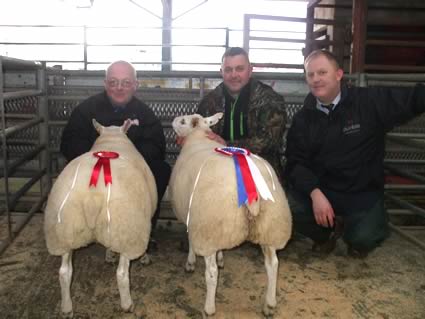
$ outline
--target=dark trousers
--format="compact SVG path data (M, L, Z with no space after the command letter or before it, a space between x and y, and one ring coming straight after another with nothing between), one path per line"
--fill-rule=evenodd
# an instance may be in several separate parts
M156 184L158 197L158 202L157 207L151 221L152 230L156 227L157 221L159 217L160 211L160 203L163 196L165 192L170 178L171 172L171 167L167 162L158 160L159 161L150 161L148 164L154 176Z
M348 245L355 249L363 251L370 251L377 247L383 240L389 236L388 216L384 206L383 194L379 192L368 192L353 194L346 194L324 190L322 191L330 202L336 215L344 224L343 239ZM290 208L293 218L293 222L295 231L302 234L318 243L323 243L327 241L334 229L323 227L317 224L314 217L311 198L292 189L287 189L286 191Z

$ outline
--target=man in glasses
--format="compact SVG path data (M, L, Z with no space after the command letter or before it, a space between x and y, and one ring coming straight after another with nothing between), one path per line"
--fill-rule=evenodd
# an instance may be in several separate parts
M115 61L107 68L103 92L88 98L82 102L74 109L62 135L60 150L68 162L90 150L98 135L92 124L92 119L96 119L102 126L121 126L126 119L138 120L139 126L133 126L128 130L127 135L148 164L155 178L158 195L158 206L152 220L152 230L155 227L159 213L159 204L168 184L171 168L165 161L165 152L166 142L161 122L147 105L135 97L138 84L136 70L131 64L125 61ZM149 245L150 251L156 247L156 243L151 239Z

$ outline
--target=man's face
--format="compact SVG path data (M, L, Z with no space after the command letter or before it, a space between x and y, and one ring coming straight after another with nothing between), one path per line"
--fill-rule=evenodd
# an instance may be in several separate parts
M325 56L320 55L312 58L305 66L306 74L306 79L309 86L311 93L316 97L322 102L327 104L332 102L339 93L340 91L340 82L343 75L343 70L337 68L335 64L328 60Z
M110 98L113 104L120 106L125 106L131 99L135 93L137 89L137 81L134 74L134 70L129 64L123 63L117 63L110 66L105 81L105 89L109 98Z
M247 58L243 55L237 55L235 56L229 56L225 57L222 63L221 70L221 76L222 74L224 84L228 90L232 95L236 95L240 93L241 89L249 82L252 72L252 67L249 62Z

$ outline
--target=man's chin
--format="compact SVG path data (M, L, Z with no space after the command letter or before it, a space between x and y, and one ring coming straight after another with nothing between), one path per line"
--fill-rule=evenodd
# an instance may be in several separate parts
M115 105L120 106L126 106L124 105L128 104L129 100L125 99L126 100L118 100L112 99L112 103Z
M240 90L241 92L241 87L239 86L230 86L229 88L228 86L228 91L232 94L239 94Z

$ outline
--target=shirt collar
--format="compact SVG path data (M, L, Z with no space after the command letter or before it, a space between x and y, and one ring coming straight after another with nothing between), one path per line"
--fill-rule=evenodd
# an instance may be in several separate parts
M327 115L330 112L329 109L322 106L323 103L318 99L316 99L316 108L320 110L321 111L325 112ZM335 98L332 102L331 104L333 104L332 110L334 110L340 101L341 99L341 91Z

